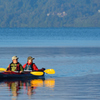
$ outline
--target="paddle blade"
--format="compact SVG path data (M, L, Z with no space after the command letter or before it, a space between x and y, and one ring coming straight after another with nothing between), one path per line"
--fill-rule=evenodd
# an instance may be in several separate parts
M41 76L45 73L42 72L30 72L32 75Z
M55 70L53 69L47 69L43 71L46 73L49 74L55 74Z
M6 69L4 68L0 68L0 71L6 71Z

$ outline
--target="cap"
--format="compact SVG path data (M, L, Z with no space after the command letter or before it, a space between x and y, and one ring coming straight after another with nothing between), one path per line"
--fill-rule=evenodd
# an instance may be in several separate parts
M12 59L12 60L16 59L20 59L16 56L13 56Z
M28 60L32 60L36 58L32 58L30 55L27 59Z

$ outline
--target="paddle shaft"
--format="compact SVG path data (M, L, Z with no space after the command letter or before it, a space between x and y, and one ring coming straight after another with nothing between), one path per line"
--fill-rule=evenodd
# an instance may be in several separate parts
M55 74L55 70L53 69L47 69L43 71L46 73L49 74ZM30 74L37 75L41 75L45 74L41 71L33 71L29 73L32 73ZM6 69L4 68L0 68L0 71L6 71ZM19 71L15 71L13 72L17 72ZM26 71L27 71L27 70L26 69ZM28 69L28 71L29 71L29 70Z

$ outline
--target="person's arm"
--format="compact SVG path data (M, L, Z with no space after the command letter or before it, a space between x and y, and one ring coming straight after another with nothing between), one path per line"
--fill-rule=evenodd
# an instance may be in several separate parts
M10 71L10 65L8 65L8 68L7 66L6 71Z
M33 70L38 71L39 70L37 66L34 64L33 65Z
M26 65L25 63L23 66L23 70L26 66Z
M20 71L24 71L24 70L21 64L20 65Z
M45 69L46 68L38 69L38 68L34 63L33 66L33 70L38 71L44 71Z

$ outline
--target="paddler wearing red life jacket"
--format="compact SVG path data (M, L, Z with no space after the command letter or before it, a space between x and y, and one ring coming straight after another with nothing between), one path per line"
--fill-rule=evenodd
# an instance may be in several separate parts
M33 64L33 60L36 59L30 56L27 58L27 63L23 65L24 70L37 71L44 71L45 69L46 68L38 69L38 68L35 64L34 62Z
M7 71L16 71L20 72L20 73L24 71L22 66L18 61L19 58L17 56L13 56L12 59L12 61L7 68Z

